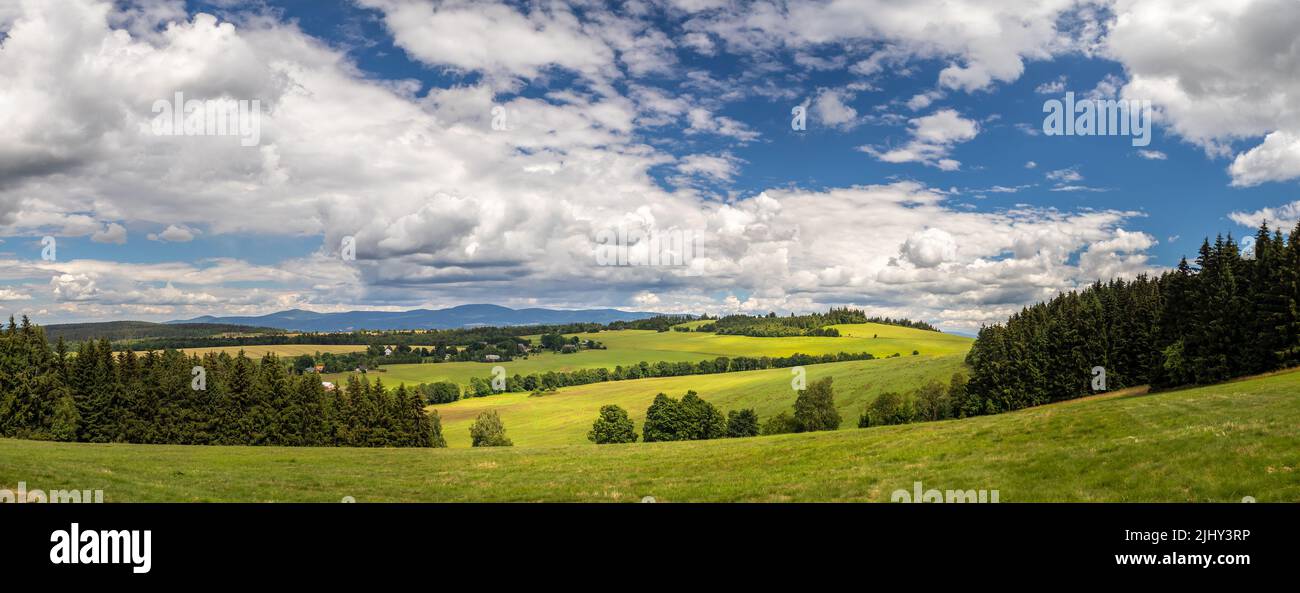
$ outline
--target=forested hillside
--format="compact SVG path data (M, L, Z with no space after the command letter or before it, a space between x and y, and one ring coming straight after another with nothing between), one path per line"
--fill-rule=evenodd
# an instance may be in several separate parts
M71 342L106 339L113 342L137 340L148 338L176 340L211 338L223 336L266 336L285 333L279 329L241 325L198 323L168 324L139 321L115 321L107 322L61 324L45 326L44 330L48 339L54 341L61 339Z
M172 350L139 356L130 351L115 356L108 341L84 342L72 357L61 340L51 349L42 329L24 318L20 326L12 320L0 333L0 436L67 441L193 444L361 446L445 446L438 417L426 413L419 398L402 386L390 393L380 382L350 381L346 390L328 391L316 375L294 375L272 354L255 363L246 357L212 353L200 358Z
M1150 383L1155 388L1211 383L1300 364L1300 285L1300 225L1287 238L1263 225L1255 236L1253 250L1245 254L1231 236L1204 242L1193 265L1184 260L1177 267L1155 279L1143 276L1131 281L1115 280L1064 294L1014 314L1007 323L983 327L966 360L972 372L968 395L977 400L968 414L995 413L1092 393L1096 366L1105 369L1105 390Z

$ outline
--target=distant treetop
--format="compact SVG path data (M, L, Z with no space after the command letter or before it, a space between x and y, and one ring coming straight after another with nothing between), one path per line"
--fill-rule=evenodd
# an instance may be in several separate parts
M724 335L742 335L758 337L822 336L838 337L839 331L829 326L844 324L876 323L939 332L937 328L925 322L899 318L868 316L864 311L850 308L832 308L826 313L816 313L801 315L778 316L774 313L759 316L741 315L728 315L699 326L695 331L712 332Z

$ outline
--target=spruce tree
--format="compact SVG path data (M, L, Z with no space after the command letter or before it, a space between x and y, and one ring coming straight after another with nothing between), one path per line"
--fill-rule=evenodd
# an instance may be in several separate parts
M427 442L424 446L436 448L446 448L447 444L443 434L440 415L437 410L433 410L427 414Z
M753 409L742 409L740 410L730 410L727 415L727 438L735 438L757 436L760 432L759 417Z

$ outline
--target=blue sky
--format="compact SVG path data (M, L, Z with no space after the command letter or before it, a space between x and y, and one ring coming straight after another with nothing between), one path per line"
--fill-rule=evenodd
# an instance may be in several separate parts
M0 10L0 103L11 107L0 119L0 309L45 321L185 318L207 314L258 314L294 307L318 310L397 309L489 302L511 306L602 307L679 312L808 311L846 303L967 332L1031 302L1100 278L1160 272L1216 233L1248 234L1262 218L1289 230L1300 214L1295 182L1300 176L1300 52L1286 27L1300 21L1300 10L1290 3L1139 0L966 2L649 0L642 2L476 2L405 0L218 2L74 0L63 11L35 1ZM1070 92L1081 98L1151 101L1155 118L1150 146L1134 147L1129 137L1043 135L1044 103ZM179 92L203 100L258 102L260 135L253 147L206 131L173 135L151 132L158 104ZM671 266L605 266L596 261L601 230L630 228L651 236L691 236L701 247L690 260ZM57 238L58 257L42 260L40 238ZM791 129L794 108L806 111L806 130ZM355 239L356 259L342 257L340 244Z

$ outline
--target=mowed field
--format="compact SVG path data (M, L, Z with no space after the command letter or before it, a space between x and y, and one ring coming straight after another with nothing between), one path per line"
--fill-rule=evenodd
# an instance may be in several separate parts
M637 330L608 331L591 334L569 334L605 343L607 350L585 350L570 354L543 353L503 363L508 375L568 371L586 368L612 368L640 363L696 361L724 356L788 356L795 353L812 354L869 352L880 358L897 353L906 357L916 350L926 357L963 353L970 348L971 339L960 336L877 324L837 325L846 336L837 338L815 337L760 338L744 336L722 336L710 333ZM467 386L472 377L489 378L495 363L453 362L449 363L384 365L382 373L372 373L370 379L380 378L390 386L448 381ZM346 381L347 373L324 375L324 380L341 384ZM540 336L528 336L536 345Z
M1000 501L1239 501L1248 495L1260 502L1300 502L1300 373L1294 372L1218 385L1149 395L1135 390L1044 406L995 416L888 427L710 441L481 449L338 449L71 444L0 439L0 488L14 489L20 480L32 488L103 489L107 501L338 501L349 495L360 501L587 501L634 502L651 495L659 501L888 501L893 490L910 490L917 480L927 489L998 490Z
M781 411L791 412L797 394L792 385L792 368L619 381L563 388L545 396L535 397L527 393L507 393L467 399L432 407L440 413L449 447L470 447L469 427L479 413L493 408L498 411L515 446L574 445L588 443L586 436L602 405L616 404L626 409L640 432L646 409L659 392L678 398L691 389L723 411L750 407L757 412L761 422ZM933 377L945 382L962 366L963 354L950 354L942 356L917 356L811 365L805 367L807 383L829 376L834 379L835 399L842 420L841 429L853 429L868 402L884 391L907 392Z

